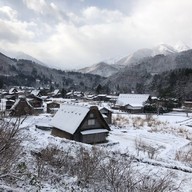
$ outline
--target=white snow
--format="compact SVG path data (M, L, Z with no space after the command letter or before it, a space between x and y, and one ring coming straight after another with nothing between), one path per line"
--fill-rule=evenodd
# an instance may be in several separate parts
M187 126L187 124L192 124L192 115L190 112L188 118L185 112L176 112L166 113L162 115L152 115L151 120L147 121L147 115L142 115L123 113L118 111L114 111L113 118L114 123L111 127L108 138L108 143L102 144L98 144L98 147L104 150L111 151L114 153L118 151L122 154L129 154L138 160L137 166L139 170L145 171L154 170L151 172L164 172L168 170L178 174L174 181L179 183L182 179L183 181L180 192L191 192L192 186L191 182L192 176L192 169L191 164L176 160L176 152L180 150L183 151L187 150L191 146L192 138L192 128ZM38 116L30 116L22 123L21 128L23 128L24 139L22 145L25 149L25 154L22 158L27 161L32 157L29 155L31 151L39 151L49 145L55 145L63 149L69 149L72 153L80 146L90 147L90 145L64 139L52 136L49 131L40 130L35 128L35 125L49 125L55 117L53 117L49 114L42 114ZM82 119L84 115L88 112L89 107L81 107L76 105L65 107L65 105L61 108L66 110L67 121L63 120L62 112L55 121L55 123L69 127L76 126L78 125L78 118ZM136 141L142 141L146 144L158 150L153 159L149 158L147 152L142 151L138 152L136 148ZM46 183L42 183L42 187L41 192L48 191L65 191L62 184L57 186L48 182ZM21 181L21 184L15 187L20 188L24 191L35 191L35 187L28 184L26 187ZM63 182L72 186L76 178L67 177L63 177ZM82 134L91 134L93 130L82 131ZM34 170L34 165L33 162L28 167L32 170ZM153 124L148 123L153 121ZM72 132L75 130L68 130Z
M152 48L151 49L147 48L140 49L131 54L128 55L123 57L116 62L116 64L123 65L127 65L136 64L143 60L142 59L150 57L153 57L160 54L167 55L174 53L179 53L177 52L185 51L190 49L190 47L186 45L181 41L178 41L175 46L168 45L168 44L161 43L161 44L156 46Z
M144 102L146 102L148 100L149 96L148 94L120 94L117 100L116 104L119 105L123 106L127 105L131 105L133 107L143 107Z
M190 49L191 48L184 43L185 42L179 41L175 44L174 49L177 50L179 52L186 51Z

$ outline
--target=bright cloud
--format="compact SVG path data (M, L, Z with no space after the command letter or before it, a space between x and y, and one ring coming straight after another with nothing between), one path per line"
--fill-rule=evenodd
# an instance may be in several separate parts
M90 5L90 2L96 1L77 0L79 1L55 0L50 1L42 0L23 0L24 11L14 6L13 1L9 0L9 6L5 4L0 7L0 47L4 46L8 49L12 50L23 51L52 66L65 69L72 69L84 67L106 59L122 55L128 54L140 48L152 47L162 42L173 45L180 40L192 47L192 28L191 23L192 11L192 0L186 0L122 0L118 5L112 0L114 7L110 5L100 3Z
M17 18L17 11L12 9L11 7L7 6L4 6L0 7L0 16L6 18L4 19L8 19L13 20Z

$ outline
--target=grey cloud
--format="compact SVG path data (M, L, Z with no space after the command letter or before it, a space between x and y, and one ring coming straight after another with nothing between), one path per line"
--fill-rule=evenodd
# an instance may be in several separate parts
M3 42L5 41L13 43L17 43L19 39L18 33L17 35L14 31L13 31L4 23L0 21L0 41L4 41Z

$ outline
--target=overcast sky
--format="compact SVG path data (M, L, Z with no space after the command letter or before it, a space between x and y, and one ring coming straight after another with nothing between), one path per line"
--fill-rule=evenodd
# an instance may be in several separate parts
M101 61L127 55L140 48L150 48L162 43L173 45L180 41L184 41L188 46L192 46L192 0L0 0L0 48L9 51L19 51L24 52L38 59L52 67L64 69L76 69L91 65Z

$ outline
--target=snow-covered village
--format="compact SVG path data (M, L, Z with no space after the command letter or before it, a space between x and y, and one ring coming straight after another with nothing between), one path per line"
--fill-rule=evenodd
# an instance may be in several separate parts
M105 94L95 95L87 95L81 92L71 92L66 94L66 98L61 98L59 90L48 92L44 90L39 90L23 89L14 87L7 91L2 91L0 104L1 114L1 128L0 132L1 144L0 152L1 156L0 183L0 191L11 191L15 192L30 191L53 191L57 192L86 191L84 192L107 191L118 192L125 191L144 191L148 192L157 191L181 191L190 192L192 187L191 183L192 177L192 169L191 165L192 161L192 117L191 106L192 102L187 101L178 106L177 100L172 100L172 107L170 111L169 107L171 102L154 97L148 94L129 94L109 95Z
M192 26L191 22L192 14L192 0L53 0L0 0L0 192L192 192Z

